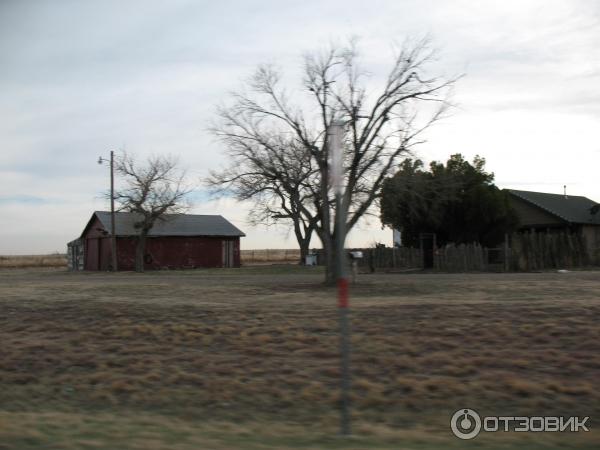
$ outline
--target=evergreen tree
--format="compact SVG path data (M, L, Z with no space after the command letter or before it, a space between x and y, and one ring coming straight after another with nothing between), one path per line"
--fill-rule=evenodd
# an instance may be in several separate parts
M381 217L382 223L401 230L405 245L417 246L420 232L436 233L439 246L450 242L459 243L478 242L485 246L494 246L502 242L505 233L512 231L517 226L517 218L509 203L507 194L494 185L494 174L485 171L485 159L478 156L470 164L460 153L450 157L446 163L434 162L430 164L429 170L425 170L421 160L406 159L401 165L397 173L385 181L381 193Z

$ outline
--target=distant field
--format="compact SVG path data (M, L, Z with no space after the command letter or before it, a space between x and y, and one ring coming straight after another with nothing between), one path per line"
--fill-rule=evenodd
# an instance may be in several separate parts
M335 291L321 286L321 268L290 266L144 273L69 273L63 270L3 270L0 277L0 449L300 449L501 449L600 448L600 272L513 274L365 274L351 290L354 437L346 440L336 436L339 365ZM472 408L484 415L591 415L590 433L488 433L466 443L451 436L448 417L458 408Z
M249 264L271 263L278 262L282 263L285 262L294 263L299 262L300 254L300 249L261 249L259 250L241 250L240 253L241 263L251 265Z
M46 267L66 267L67 263L66 254L50 254L48 255L26 255L4 256L0 256L0 268L23 268Z

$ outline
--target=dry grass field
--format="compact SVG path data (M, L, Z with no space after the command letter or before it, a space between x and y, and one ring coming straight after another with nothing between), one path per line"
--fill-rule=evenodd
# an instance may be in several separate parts
M0 256L0 268L22 268L45 267L52 267L57 268L62 267L67 268L67 263L66 254L57 254L39 255L28 255Z
M334 291L322 286L320 268L264 266L222 270L177 271L141 274L74 273L53 269L0 270L0 449L340 449L501 449L600 448L600 272L510 274L364 274L351 289L353 399L354 435L350 438L337 437L338 335ZM486 415L567 415L590 416L588 433L483 433L472 441L460 441L450 434L449 418L455 410L467 407Z
M260 249L248 250L242 249L240 252L241 265L250 265L270 263L297 263L300 258L300 249Z

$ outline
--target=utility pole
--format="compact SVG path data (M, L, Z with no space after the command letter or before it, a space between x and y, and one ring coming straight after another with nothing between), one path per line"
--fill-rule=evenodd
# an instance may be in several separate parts
M117 263L117 257L116 234L116 226L115 207L114 202L115 198L114 193L114 151L110 151L110 170L111 208L111 239L112 267L115 272L118 270Z
M104 162L109 162L110 166L110 196L111 218L111 261L112 271L118 271L117 262L117 256L116 233L115 234L116 226L114 200L115 199L114 192L114 151L110 151L110 160L108 161L100 156L98 160L98 164L102 164Z
M344 122L334 122L329 126L328 135L328 140L331 164L330 170L331 182L335 192L336 213L335 218L335 251L338 297L338 304L340 335L341 375L340 433L344 436L351 435L350 400L350 344L348 286L345 263L346 215L342 213L344 192L343 155Z

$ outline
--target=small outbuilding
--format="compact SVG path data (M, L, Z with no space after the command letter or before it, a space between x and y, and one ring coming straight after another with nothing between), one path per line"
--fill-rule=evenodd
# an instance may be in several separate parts
M220 215L203 215L177 214L167 215L157 221L148 234L144 258L146 269L181 269L227 267L240 267L240 240L245 234ZM92 215L79 238L68 243L69 270L110 270L112 257L111 250L111 212L96 211ZM116 212L115 228L118 270L134 270L138 231L135 227L138 217L136 213Z

